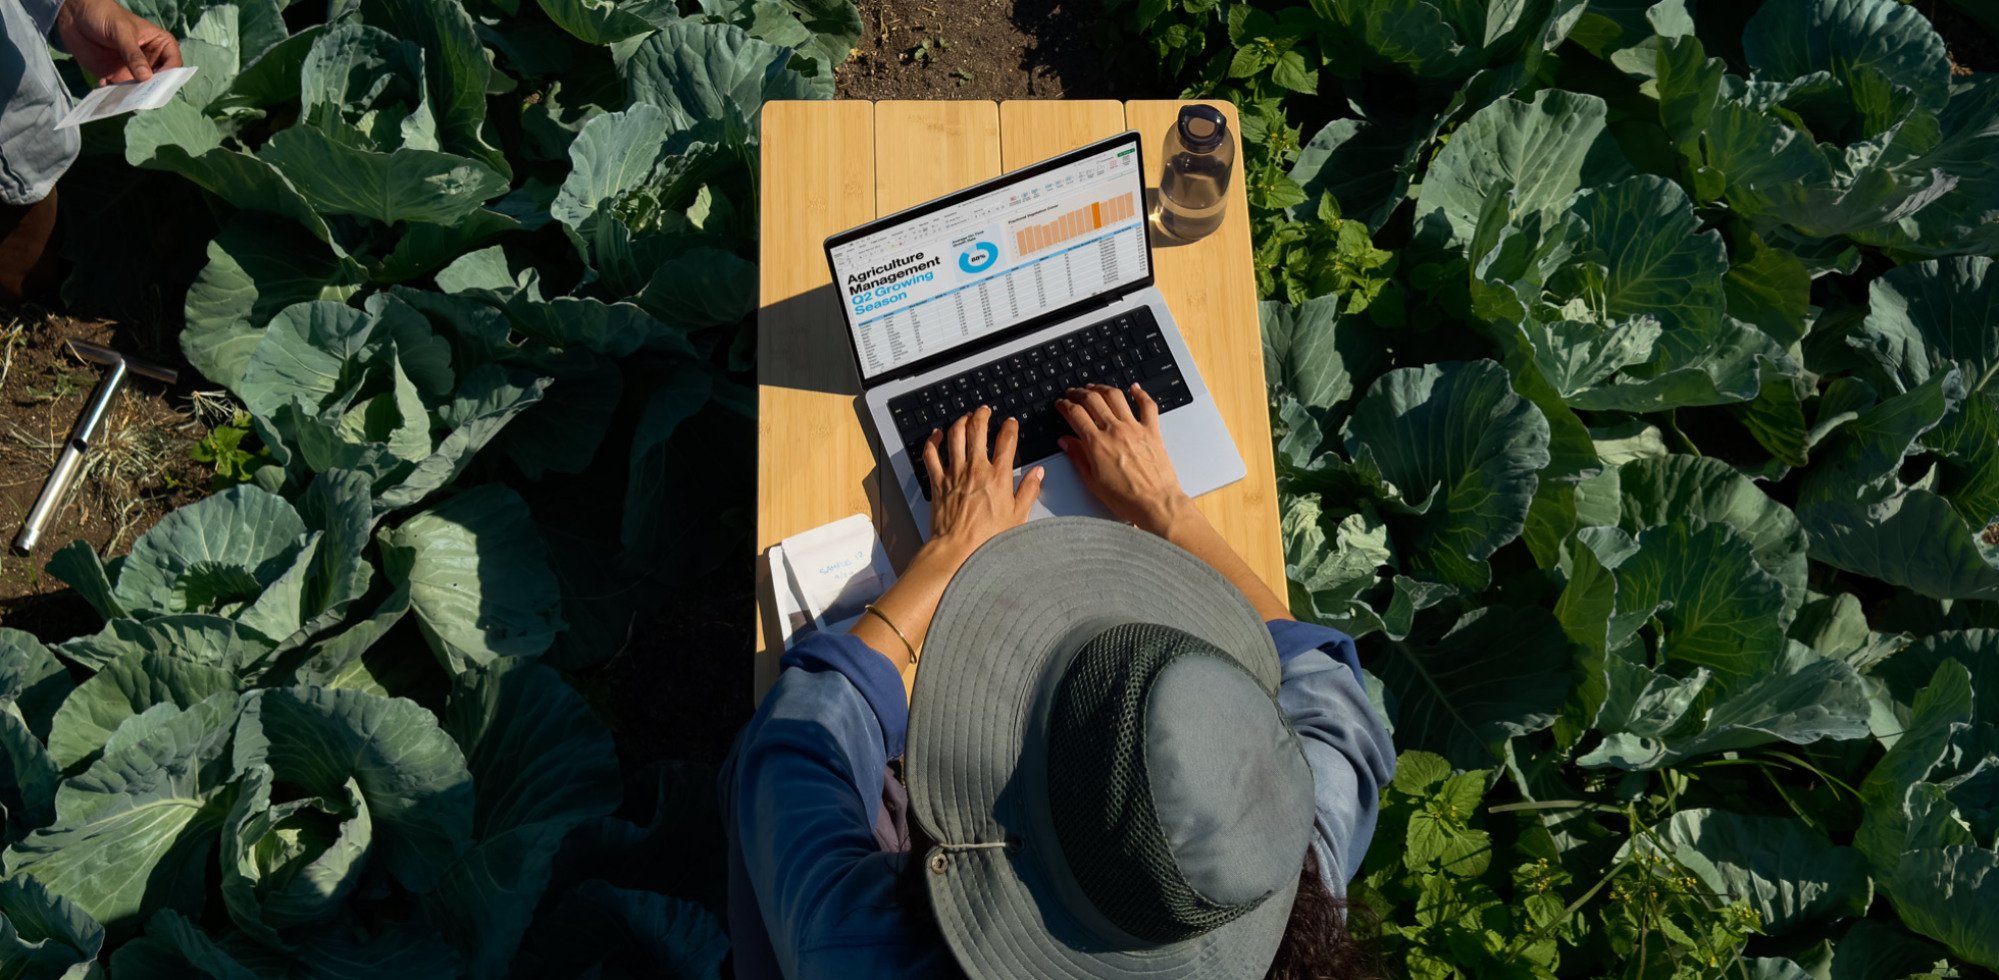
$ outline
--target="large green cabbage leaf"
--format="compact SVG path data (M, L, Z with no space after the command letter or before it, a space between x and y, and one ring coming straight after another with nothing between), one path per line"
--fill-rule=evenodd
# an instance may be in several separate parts
M234 694L217 694L184 710L169 704L155 706L121 725L104 747L102 756L84 772L63 782L56 792L54 822L8 848L0 858L8 875L31 875L119 937L130 935L148 913L163 908L197 912L203 902L217 834L234 799L230 745L238 711Z
M385 571L391 580L407 584L410 602L433 649L453 674L502 658L533 657L546 650L563 626L557 586L525 503L510 489L490 484L453 497L381 534Z
M1559 45L1582 14L1583 0L1528 0L1524 2L1489 0L1313 0L1312 7L1328 24L1338 62L1383 64L1425 78L1462 79L1491 64L1531 72L1542 53Z
M1999 887L1999 852L1994 851L1999 815L1989 804L1994 745L1999 745L1999 717L1977 697L1970 670L1956 659L1945 656L1922 687L1907 698L1908 720L1905 732L1868 775L1861 789L1867 810L1855 844L1868 858L1882 887L1909 928L1944 943L1958 956L1988 968L1999 964L1999 919L1995 919L1994 889ZM1965 654L1987 675L1995 650L1989 633L1963 639L1952 652Z
M1382 376L1356 404L1345 430L1344 442L1358 472L1382 485L1385 506L1408 518L1402 550L1410 573L1477 590L1490 580L1485 558L1520 534L1542 468L1548 461L1549 424L1537 408L1513 392L1507 373L1496 362L1480 361L1392 371Z
M92 976L104 940L104 928L63 896L51 894L39 880L24 875L0 880L0 963L5 963L11 976L79 980Z

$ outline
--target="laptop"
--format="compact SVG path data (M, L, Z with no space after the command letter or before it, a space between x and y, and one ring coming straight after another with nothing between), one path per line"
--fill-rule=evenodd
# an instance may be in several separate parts
M865 410L890 470L926 540L930 532L930 493L921 452L930 433L984 404L994 407L993 438L1007 415L1020 420L1016 476L1038 464L1047 470L1034 515L1108 515L1056 444L1071 429L1052 405L1070 387L1098 383L1126 389L1135 381L1159 403L1164 443L1186 493L1197 496L1244 478L1245 466L1153 278L1139 134L1132 130L831 236L825 246L863 389Z

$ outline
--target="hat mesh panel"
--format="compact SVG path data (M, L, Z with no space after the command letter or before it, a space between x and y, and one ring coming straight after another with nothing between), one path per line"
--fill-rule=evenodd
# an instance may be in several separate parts
M1242 669L1235 660L1183 631L1152 624L1129 624L1110 628L1089 642L1076 656L1057 689L1050 717L1047 779L1052 822L1066 862L1082 891L1105 917L1135 938L1161 943L1181 942L1215 929L1254 909L1261 900L1225 906L1198 894L1176 863L1156 815L1150 791L1145 750L1145 711L1151 684L1165 667L1181 656L1210 656Z

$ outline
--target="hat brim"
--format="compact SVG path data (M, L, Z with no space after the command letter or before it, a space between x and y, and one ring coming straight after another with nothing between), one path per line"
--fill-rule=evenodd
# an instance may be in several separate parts
M1077 892L1038 800L1040 755L1024 749L1045 720L1046 696L1061 661L1104 627L1129 622L1157 623L1186 631L1236 658L1273 695L1281 672L1268 629L1251 604L1213 568L1176 546L1126 525L1087 517L1037 520L997 536L970 559L952 580L930 625L912 699L905 772L914 813L941 846L923 857L935 918L963 969L976 977L1095 978L1260 977L1266 971L1287 923L1296 888L1295 879L1249 914L1191 940L1162 946L1103 938L1116 928L1071 914ZM960 848L952 845L1007 843L1013 847Z

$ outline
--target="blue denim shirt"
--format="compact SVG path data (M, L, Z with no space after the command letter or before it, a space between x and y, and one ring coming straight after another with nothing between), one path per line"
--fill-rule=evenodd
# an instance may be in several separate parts
M0 202L12 205L33 204L46 196L76 157L81 144L77 129L54 130L53 126L73 103L57 73L47 39L63 0L0 0L0 27L4 27L5 43L0 45Z
M904 751L908 714L901 678L887 659L847 633L804 638L782 658L779 678L747 726L721 775L722 810L730 846L730 922L738 979L961 976L961 972L933 925L905 911L897 885L905 856L882 830L884 796L898 797L900 787L884 779L889 762ZM1333 629L1288 621L1268 623L1282 663L1278 701L1304 746L1316 783L1315 843L1322 877L1334 895L1342 895L1366 851L1376 824L1380 789L1393 775L1394 751L1388 734L1367 700L1352 639Z

